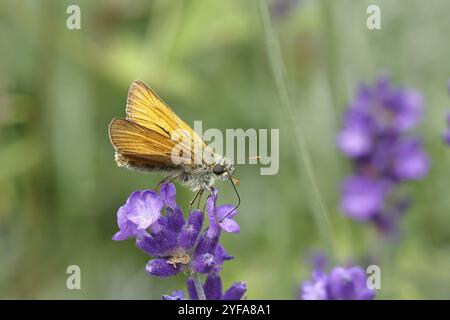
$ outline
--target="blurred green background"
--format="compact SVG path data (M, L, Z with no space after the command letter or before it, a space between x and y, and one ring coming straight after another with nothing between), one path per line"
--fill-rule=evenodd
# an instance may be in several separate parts
M280 128L280 172L273 176L261 176L256 165L238 166L236 176L242 181L239 190L243 201L236 219L241 225L241 233L222 235L225 248L237 258L224 265L222 276L225 288L235 281L247 282L249 299L296 299L300 282L310 276L310 267L306 260L312 249L326 250L313 217L310 184L293 147L292 131L280 104L268 60L265 34L256 0L172 1L161 0L131 1L124 0L72 1L0 0L0 298L83 298L117 298L158 299L164 294L185 287L183 275L165 281L150 277L143 270L149 257L134 247L133 241L115 242L110 239L116 231L116 211L133 190L153 187L163 176L141 174L116 167L107 132L108 123L114 117L124 117L127 88L135 78L149 83L189 124L201 119L205 128ZM313 168L324 203L329 212L334 255L339 264L375 255L381 256L382 285L377 297L388 299L450 298L450 213L449 180L450 150L440 140L445 127L444 115L450 103L446 86L450 73L449 13L450 2L445 0L370 0L311 1L270 0L273 25L279 37L285 61L291 101L296 113L295 123L300 127L311 154ZM418 130L432 159L432 168L426 180L406 185L414 201L402 224L402 238L396 243L387 243L369 226L350 221L339 212L339 182L351 169L334 145L334 137L340 125L341 114L359 81L371 81L384 70L390 72L395 83L414 87L424 92L426 103L425 117ZM82 290L67 290L66 285L66 267L73 264L81 266ZM381 8L382 29L370 31L366 26L366 7L377 3ZM81 7L81 30L68 30L66 9L72 3ZM228 184L220 184L221 202L235 202L234 192ZM178 201L186 205L193 195L187 190L178 187Z

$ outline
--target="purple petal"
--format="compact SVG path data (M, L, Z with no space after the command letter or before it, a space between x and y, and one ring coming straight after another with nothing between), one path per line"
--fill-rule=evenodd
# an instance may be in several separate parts
M128 214L128 219L137 225L139 229L143 230L149 227L158 220L161 215L161 210L163 206L162 200L156 192L152 190L146 190L141 193L138 200L134 201L133 207L133 211Z
M164 251L162 250L161 249L159 243L151 236L146 235L148 236L142 236L137 238L136 241L136 245L137 247L150 255L154 256L158 256L162 255Z
M214 256L210 253L206 253L195 257L194 264L193 268L195 272L198 272L204 274L211 272L216 265L216 261Z
M450 130L448 131L443 135L443 139L446 144L449 145L450 145Z
M231 219L227 218L225 218L220 224L221 227L224 231L232 233L239 233L240 229L240 228L239 224L235 221Z
M420 119L422 114L423 102L423 97L421 93L415 90L409 89L401 89L394 98L397 106L397 113L394 120L393 126L398 130L402 131L406 131L413 128L417 124Z
M356 91L355 99L351 102L344 119L346 125L349 124L353 125L355 123L363 123L370 118L367 117L370 106L373 94L371 88L367 87L366 85L360 84Z
M204 290L207 300L219 300L221 299L222 289L222 283L219 275L214 274L212 273L213 274L208 274L204 284Z
M302 285L301 292L300 296L302 300L328 300L329 298L327 292L327 277L320 271L314 271L312 275L312 279L304 282Z
M230 219L234 217L237 213L237 210L232 210L235 209L235 206L230 204L224 204L226 205L221 205L217 207L216 208L217 217L219 220L219 221L223 219L226 216Z
M219 237L220 233L220 226L217 220L216 204L217 198L217 190L213 190L213 192L208 198L206 205L206 210L208 215L209 223L207 234L207 237L212 239L217 238Z
M356 266L356 267L345 268L339 267L334 268L330 273L328 283L328 290L331 298L335 300L358 300L369 297L368 290L366 282L366 275L364 270L360 267Z
M223 246L219 243L218 243L214 251L214 254L218 265L222 265L222 264L224 261L233 259L234 257L228 254Z
M192 211L188 219L188 223L183 226L179 235L178 240L180 247L185 250L191 250L195 244L202 227L203 219L203 215L201 211L195 210L197 211Z
M371 151L373 146L372 137L370 133L366 130L361 128L347 128L340 132L337 138L337 144L340 150L346 155L351 158L356 158L361 157L367 155Z
M167 263L169 262L165 259L153 259L148 262L146 266L146 271L151 275L159 277L168 277L173 276L179 273L180 269L178 265L176 266L172 266L174 265Z
M356 300L372 300L375 298L376 294L375 290L367 289L363 289L365 290L360 291L357 297L356 296Z
M420 179L424 178L428 172L429 164L429 159L427 155L423 150L421 146L420 142L414 139L410 139L402 142L397 147L394 160L393 169L396 177L401 180Z
M192 277L189 277L187 280L186 284L188 293L191 300L199 300L195 286L195 283Z
M341 267L336 267L330 272L328 284L328 289L331 299L336 300L349 300L353 299L355 289L354 288L353 280L348 272L345 268Z
M166 208L167 225L172 231L178 233L181 229L185 223L185 222L181 208L177 205L174 209L170 208Z
M166 216L161 215L157 221L157 223L161 226L168 228L168 220Z
M346 179L345 180L342 187L342 194L341 207L344 213L357 220L365 221L379 212L384 207L384 196L385 194L384 185L380 182L367 177L359 176L353 176Z
M214 251L217 245L219 240L218 236L214 238L210 238L207 231L206 231L201 234L197 245L195 248L195 253L196 255L200 255L206 253L210 253Z
M310 265L311 263L312 268L314 271L323 272L328 265L329 263L328 259L325 253L321 251L316 251L312 252L310 257L309 260Z
M176 188L174 184L172 183L166 183L161 186L161 188L160 192L162 200L165 205L170 208L175 209L177 205L176 200Z
M175 290L177 291L173 291L171 295L163 295L162 298L164 300L185 300L185 294L183 290Z
M244 282L236 282L223 294L222 299L223 300L241 300L247 290L246 285Z
M124 232L119 230L119 231L114 234L112 238L112 240L116 241L120 241L128 239L130 236L130 235Z
M388 236L392 237L397 235L398 227L398 216L395 216L391 214L379 213L372 217L372 220L376 227L378 231L387 236Z
M177 235L164 227L159 230L161 231L150 236L147 235L138 237L136 241L136 246L141 249L145 252L153 256L166 256L177 247Z
M134 209L134 205L136 201L139 197L141 193L140 191L136 191L131 194L124 205L120 207L117 213L117 223L120 230L114 235L112 239L118 241L127 239L131 237L134 237L147 234L145 230L139 230L137 224L129 220L129 215Z

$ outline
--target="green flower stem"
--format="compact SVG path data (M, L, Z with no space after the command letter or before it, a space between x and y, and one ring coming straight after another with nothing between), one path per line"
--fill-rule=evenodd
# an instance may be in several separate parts
M295 142L297 155L301 160L311 187L308 189L311 194L310 198L311 200L310 204L321 238L324 243L329 259L334 261L334 249L332 231L328 216L328 213L323 201L312 166L311 159L306 142L303 138L300 128L295 121L296 115L290 101L285 77L286 71L278 38L273 27L268 7L267 0L258 0L261 19L263 24L269 62L273 74L277 92L281 101L281 104L286 114L286 119L289 123L288 127L292 129Z
M205 295L203 287L199 273L197 273L197 272L193 274L193 278L195 287L199 300L206 300L206 295Z

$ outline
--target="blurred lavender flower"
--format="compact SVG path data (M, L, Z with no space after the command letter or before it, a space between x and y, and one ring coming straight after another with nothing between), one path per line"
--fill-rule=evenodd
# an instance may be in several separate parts
M450 111L447 115L446 120L447 127L447 131L444 133L443 138L444 142L448 145L450 145ZM448 91L450 95L450 79L448 82Z
M222 284L221 279L219 275L215 273L210 273L207 277L205 282L203 285L203 289L207 300L241 300L245 293L247 289L245 283L241 282L237 282L233 284L229 289L222 293ZM198 297L193 278L188 278L187 283L187 289L189 294L190 300L198 300ZM175 291L170 295L163 295L163 300L186 300L185 293L181 290L177 290L179 291Z
M315 270L312 275L311 279L304 282L301 288L301 299L306 300L372 300L375 296L375 291L368 288L366 283L367 279L364 269L358 266L348 267L349 268L338 267L333 268L327 276L324 272Z
M357 220L366 220L375 215L383 209L384 197L387 190L386 189L382 182L372 178L358 175L345 178L342 188L343 192L341 203L342 208L347 215Z
M447 124L447 128L448 126L446 133L445 132L443 136L444 142L448 145L450 145L450 113L448 113L446 120Z
M285 16L291 11L299 4L299 0L271 0L269 4L269 9L272 15L276 18L280 18Z
M302 284L301 293L301 300L327 300L328 296L327 293L327 277L320 271L314 271L312 275L312 279L306 281Z
M306 261L311 265L313 270L319 271L323 271L328 265L329 264L329 260L327 256L323 251L319 250L314 250L310 252L309 257Z
M422 117L423 101L422 95L417 91L410 89L393 87L387 77L380 77L373 87L361 86L344 116L343 127L337 137L337 147L354 163L354 173L345 179L342 185L341 209L348 216L359 221L372 221L380 231L387 232L395 230L398 218L408 206L401 206L407 199L396 197L396 192L400 184L405 181L422 179L427 175L429 167L429 157L424 151L420 140L411 136L410 132L417 124Z
M177 291L173 291L172 294L168 295L163 295L162 298L164 300L186 300L185 298L185 294L183 290L175 290Z
M181 272L196 272L204 274L219 271L224 261L232 259L219 242L221 230L229 232L239 232L239 226L232 218L236 212L225 219L221 220L230 210L230 205L217 206L217 189L207 200L206 209L209 220L209 228L201 233L203 218L202 212L198 210L191 211L186 222L181 209L176 202L176 190L174 184L166 184L161 187L160 194L152 190L138 191L132 193L125 204L119 208L117 215L118 226L120 230L113 236L113 240L124 240L130 238L136 238L136 246L155 258L147 262L146 271L153 276L164 277L173 276ZM160 214L164 206L166 215Z

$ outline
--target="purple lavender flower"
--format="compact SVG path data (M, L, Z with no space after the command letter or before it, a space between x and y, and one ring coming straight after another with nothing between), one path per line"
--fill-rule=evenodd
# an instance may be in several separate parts
M384 199L386 191L383 183L372 178L359 175L346 178L343 184L343 193L341 205L342 210L349 216L357 220L361 220L362 221L367 220L381 211L384 205Z
M406 197L397 199L394 205L390 206L389 208L378 214L373 216L371 220L375 225L379 231L386 235L390 236L391 239L395 239L398 235L398 225L401 217L408 209L410 205L410 199Z
M328 286L327 286L329 298L335 300L372 300L375 296L375 290L367 288L367 279L365 271L360 266L350 267L351 268L335 267L330 273L328 277Z
M424 178L428 172L429 162L427 154L424 151L419 140L410 138L409 139L405 139L398 143L393 153L392 166L392 173L394 177L401 181L410 180L419 180Z
M119 230L114 236L112 240L124 240L130 238L136 238L136 246L155 258L147 262L146 271L151 275L161 277L167 277L176 275L181 272L196 272L204 274L220 271L223 261L232 259L219 242L220 233L222 229L229 232L239 232L239 225L231 218L236 214L235 212L221 221L226 214L231 211L229 205L217 206L217 190L208 198L206 207L209 220L209 228L201 233L203 222L203 213L197 210L191 211L186 222L181 209L176 202L176 190L174 184L166 184L161 187L160 194L152 190L138 191L132 193L125 204L120 208L117 215ZM160 214L165 205L165 215Z
M358 221L371 221L383 231L391 230L387 225L393 226L397 224L393 222L398 216L390 216L390 212L399 211L391 209L399 206L398 202L405 199L398 199L396 194L400 184L406 181L423 179L427 175L429 167L429 159L423 148L420 140L411 136L410 132L417 124L421 118L423 109L423 99L421 94L413 89L392 87L388 77L380 77L373 86L361 86L358 90L355 98L350 104L344 116L343 127L337 136L337 146L354 164L354 173L345 179L342 186L341 208L344 214Z
M308 263L312 266L313 270L320 271L322 272L327 266L329 262L328 258L324 252L319 250L314 250L309 254L309 258L307 260Z
M184 291L180 290L175 290L177 291L173 291L172 294L168 295L163 295L162 298L164 300L186 300Z
M450 145L450 127L445 134L444 132L443 138L444 142L448 145Z
M301 297L302 300L327 300L328 297L327 292L327 277L321 272L315 271L312 275L312 279L304 282L302 286Z
M219 275L215 273L209 273L203 285L203 289L207 300L241 300L246 292L247 290L245 283L241 282L233 283L231 287L224 292L222 292L222 283L221 279ZM198 300L198 297L193 278L188 278L187 283L187 289L189 296L191 300ZM181 290L177 290L179 291L175 291L170 295L164 295L162 300L185 300L185 293Z
M154 223L160 218L163 204L156 192L149 190L145 191L136 191L131 194L124 205L119 208L117 215L118 226L120 230L113 236L113 240L122 240L147 234L146 229L153 227Z
M356 266L348 268L340 267L334 267L328 275L320 271L314 271L312 275L312 279L304 282L301 288L301 293L300 295L303 300L370 300L375 298L375 290L367 288L367 278L363 268Z
M450 145L450 111L447 115L446 120L447 127L447 131L444 133L443 138L444 142L448 145ZM450 81L449 79L447 86L448 84L448 91L450 95Z

